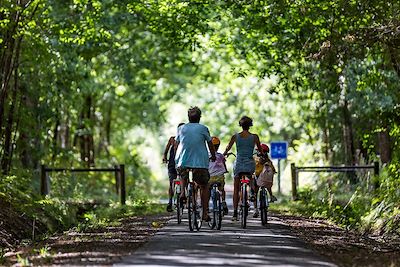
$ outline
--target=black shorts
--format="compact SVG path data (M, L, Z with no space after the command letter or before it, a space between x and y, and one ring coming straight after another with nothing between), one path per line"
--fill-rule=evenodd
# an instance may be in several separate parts
M169 168L168 170L168 174L170 182L171 182L177 178L177 170L174 168Z
M210 178L210 176L208 170L209 169L197 168L191 168L193 171L193 181L200 185L207 185ZM189 177L189 168L179 168L178 171L180 175L183 179L188 179Z

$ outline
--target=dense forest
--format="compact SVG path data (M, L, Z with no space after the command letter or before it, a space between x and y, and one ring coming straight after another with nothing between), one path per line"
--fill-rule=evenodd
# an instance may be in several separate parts
M317 176L316 188L305 188L300 193L308 204L308 212L315 215L330 217L347 226L399 233L400 209L400 41L400 2L392 0L346 1L299 0L295 1L245 0L212 1L150 0L143 1L79 0L58 1L54 0L0 0L0 195L1 207L11 202L21 212L33 205L42 206L62 205L52 201L66 195L70 198L86 198L95 191L104 198L114 197L112 176L91 174L90 179L66 173L52 176L54 194L48 197L45 203L39 195L41 165L57 167L84 167L126 165L128 197L138 198L159 185L148 161L160 159L165 141L185 115L187 107L198 105L203 111L202 122L209 126L213 135L218 135L225 143L237 129L238 118L245 113L255 120L254 129L265 143L274 140L288 140L290 149L287 164L360 165L380 161L380 176L370 177L369 173L355 174L356 178L345 175ZM143 143L151 154L146 160ZM53 216L56 212L52 210L45 216Z

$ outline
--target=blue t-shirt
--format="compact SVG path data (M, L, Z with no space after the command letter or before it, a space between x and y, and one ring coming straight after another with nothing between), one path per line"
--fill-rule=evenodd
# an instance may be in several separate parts
M207 147L206 142L211 140L210 134L208 128L202 124L196 123L188 123L183 125L178 128L178 133L176 137L176 141L179 142L179 145L176 152L175 162L177 167L198 168L203 168L208 169L209 163L209 159Z

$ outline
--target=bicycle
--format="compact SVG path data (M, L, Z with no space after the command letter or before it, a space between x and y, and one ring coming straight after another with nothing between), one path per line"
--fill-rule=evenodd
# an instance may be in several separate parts
M192 231L196 230L199 231L202 225L202 213L201 198L200 191L198 187L193 181L193 170L189 168L189 178L187 190L188 194L188 199L187 206L188 212L189 230Z
M218 183L213 183L210 191L211 191L212 211L210 212L211 216L211 220L208 223L209 227L213 230L216 226L217 231L221 229L222 221L222 206L221 193L218 188L222 184Z
M179 178L174 180L174 190L175 194L174 195L174 199L177 215L177 222L179 225L182 221L182 219L184 207L180 200L181 188L181 182Z

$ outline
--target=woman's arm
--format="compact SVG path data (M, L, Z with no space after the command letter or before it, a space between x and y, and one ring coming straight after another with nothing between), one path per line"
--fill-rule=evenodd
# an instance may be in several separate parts
M260 137L256 134L254 134L255 139L255 143L259 152L262 153L263 149L262 151L261 144L259 138Z
M234 143L236 140L236 135L233 135L231 138L231 139L226 148L224 153L222 154L225 156L226 156L232 147Z

